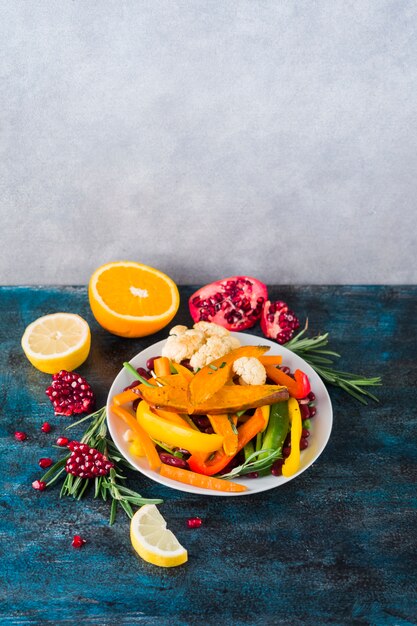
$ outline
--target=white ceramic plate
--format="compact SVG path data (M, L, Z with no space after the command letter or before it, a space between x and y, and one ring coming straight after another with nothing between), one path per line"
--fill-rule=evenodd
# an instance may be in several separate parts
M253 479L243 477L233 480L247 486L247 490L243 492L233 493L209 490L185 484L160 476L158 472L150 470L146 459L133 456L129 453L129 444L124 441L123 436L127 429L123 421L111 411L112 398L119 393L133 381L131 376L124 367L116 377L110 389L107 401L107 410L108 426L112 439L121 453L137 470L151 479L168 487L182 491L201 495L234 496L250 495L271 489L282 485L304 472L322 453L329 439L332 427L332 407L329 395L321 379L311 367L303 359L284 347L276 343L260 337L243 333L232 333L244 345L270 345L269 355L283 355L283 365L289 366L291 370L300 369L308 375L316 400L317 413L311 421L309 447L301 452L301 464L297 473L288 478L282 476L276 477L272 475ZM130 364L134 367L146 367L146 361L151 357L160 355L165 340L153 344L130 360Z

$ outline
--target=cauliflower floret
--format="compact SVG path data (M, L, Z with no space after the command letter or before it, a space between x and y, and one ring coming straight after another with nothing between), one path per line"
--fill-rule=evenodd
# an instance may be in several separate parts
M222 337L215 335L208 338L205 344L200 347L192 356L190 360L190 364L194 370L204 367L206 365L230 352L234 348L239 347L240 343L229 335Z
M229 331L225 328L217 324L210 322L201 321L195 324L193 328L201 332L207 337L217 336L222 337L226 337L230 335Z
M189 330L187 326L183 325L176 325L178 326L174 326L169 332L169 335L174 335L178 336L183 334L188 330Z
M262 363L255 357L239 357L233 364L233 370L235 374L239 375L240 379L239 380L240 384L247 385L264 385L266 381L266 371Z
M198 331L190 329L188 329L180 334L170 334L162 350L162 355L168 358L174 362L179 363L184 360L189 359L203 346L205 339L204 334Z

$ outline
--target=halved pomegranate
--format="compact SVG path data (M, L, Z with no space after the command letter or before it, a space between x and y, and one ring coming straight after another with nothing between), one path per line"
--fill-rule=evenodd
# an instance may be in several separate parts
M264 305L261 318L261 328L265 336L274 340L283 345L292 338L295 330L299 328L299 321L292 310L290 310L285 302L281 301L272 302L267 300Z
M263 305L267 298L267 286L255 278L244 276L235 276L214 282L203 287L194 293L189 300L189 309L194 322L205 321L216 323L231 331L240 331L254 326L261 314Z

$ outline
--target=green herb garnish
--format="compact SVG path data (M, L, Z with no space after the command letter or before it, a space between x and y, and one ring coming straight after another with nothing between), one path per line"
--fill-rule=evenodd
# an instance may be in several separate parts
M129 463L122 457L112 441L107 435L106 408L104 407L68 426L67 429L73 428L84 422L90 423L79 441L96 449L114 463L108 475L92 478L82 478L66 473L65 466L70 454L66 455L49 468L47 472L42 476L41 480L46 482L48 487L55 483L61 475L65 475L59 497L68 496L81 500L88 488L94 485L94 498L100 497L106 502L108 498L112 499L110 510L110 525L114 523L116 517L118 504L125 511L129 518L133 517L132 505L139 506L146 504L158 504L163 501L159 499L146 499L136 492L129 489L123 484L126 479L122 472L121 465L133 470Z
M226 474L222 474L221 477L226 479L233 478L254 472L258 472L270 469L275 461L280 458L282 458L282 454L281 449L275 450L269 448L253 452L242 464L234 468ZM259 455L267 455L263 458L259 459Z
M340 358L339 354L330 350L324 349L329 343L328 339L329 333L322 334L311 338L303 337L308 328L308 319L305 328L284 345L285 347L302 357L317 373L324 381L330 384L341 388L362 403L367 404L367 397L379 403L378 398L363 387L373 387L382 385L381 377L365 377L360 375L342 371L333 368L334 358Z

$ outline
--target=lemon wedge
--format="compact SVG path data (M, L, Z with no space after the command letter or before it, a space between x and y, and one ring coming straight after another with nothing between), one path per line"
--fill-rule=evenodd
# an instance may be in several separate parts
M174 534L166 528L167 525L165 520L155 505L151 504L146 504L139 509L134 515L131 521L130 530L130 535L132 546L142 559L154 565L162 567L172 567L180 565L184 563L188 560L188 555L187 551L178 541Z
M29 325L24 332L21 343L25 355L35 368L50 375L63 370L73 371L87 359L90 350L91 340L91 335L88 323L77 314L61 312L40 317Z

